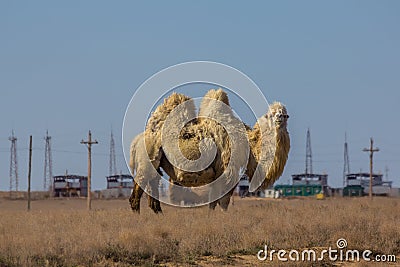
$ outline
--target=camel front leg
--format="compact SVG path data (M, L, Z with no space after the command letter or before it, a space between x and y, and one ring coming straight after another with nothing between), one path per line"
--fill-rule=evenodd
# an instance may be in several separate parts
M209 204L209 210L215 210L216 205L217 207L218 201L214 201L210 203Z
M232 190L225 195L220 199L218 201L219 205L220 205L223 211L227 211L230 201L231 198L233 194L235 188L232 189Z
M131 208L134 212L140 213L140 200L143 193L143 189L134 181L134 187L132 191L132 193L129 199L130 204Z

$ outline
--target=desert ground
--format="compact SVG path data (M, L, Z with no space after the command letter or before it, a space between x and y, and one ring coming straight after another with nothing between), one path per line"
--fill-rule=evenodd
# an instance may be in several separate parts
M234 198L234 202L226 213L218 209L210 213L207 207L193 208L180 208L163 205L163 215L156 215L147 207L146 198L142 199L141 214L131 213L127 199L101 200L93 200L91 212L86 211L86 199L68 198L34 200L31 204L31 211L27 212L27 200L9 200L4 193L0 198L0 266L349 266L400 266L400 198L375 198L371 201L367 198L328 198L324 200L317 200L313 198L279 199ZM257 252L267 245L269 249L301 250L310 248L320 251L329 247L336 248L336 241L340 238L346 239L348 245L346 249L371 250L374 255L396 255L396 262L389 263L329 261L328 257L322 261L302 262L282 262L277 259L261 261L257 259Z

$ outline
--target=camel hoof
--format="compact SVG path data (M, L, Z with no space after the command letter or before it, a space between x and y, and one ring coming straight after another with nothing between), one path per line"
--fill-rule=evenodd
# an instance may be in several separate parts
M161 208L160 201L156 199L152 198L149 201L149 206L156 214L161 213L162 215L162 210Z
M137 206L133 206L132 204L131 208L133 212L141 214L140 213L140 208L137 204Z
M217 202L215 201L209 204L209 210L215 210L216 206L217 206Z
M129 200L132 211L136 213L140 213L140 202L136 201L135 200L130 198Z

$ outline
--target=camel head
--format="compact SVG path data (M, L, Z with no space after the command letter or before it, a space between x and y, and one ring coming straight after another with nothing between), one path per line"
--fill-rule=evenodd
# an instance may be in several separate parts
M250 158L247 170L247 174L251 180L250 188L250 192L254 191L261 183L261 188L266 188L274 183L282 174L287 160L290 147L290 138L287 129L287 121L289 116L285 107L281 102L274 102L269 107L267 114L261 117L251 131L249 131L249 139L254 158ZM256 169L258 163L262 164L263 169L266 173L262 173L258 168Z
M286 129L287 125L287 121L289 117L286 108L282 103L278 102L273 102L269 107L269 109L266 115L265 115L267 119L269 122L270 127L275 127L275 131L276 130Z

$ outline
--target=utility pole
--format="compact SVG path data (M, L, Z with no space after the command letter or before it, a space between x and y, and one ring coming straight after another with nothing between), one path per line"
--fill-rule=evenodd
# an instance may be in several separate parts
M88 137L88 141L86 141L82 140L81 143L87 145L88 151L88 168L87 187L87 209L90 210L91 210L91 146L94 144L98 144L97 140L92 141L92 137L91 132L89 129Z
M27 210L30 211L31 207L31 175L32 157L32 135L30 135L29 150L29 157L28 174L28 205Z
M374 148L373 145L373 139L371 136L370 141L370 148L364 148L363 151L365 152L369 152L370 154L370 175L369 192L369 196L372 200L372 185L373 167L373 156L374 152L378 152L379 150L379 148Z

